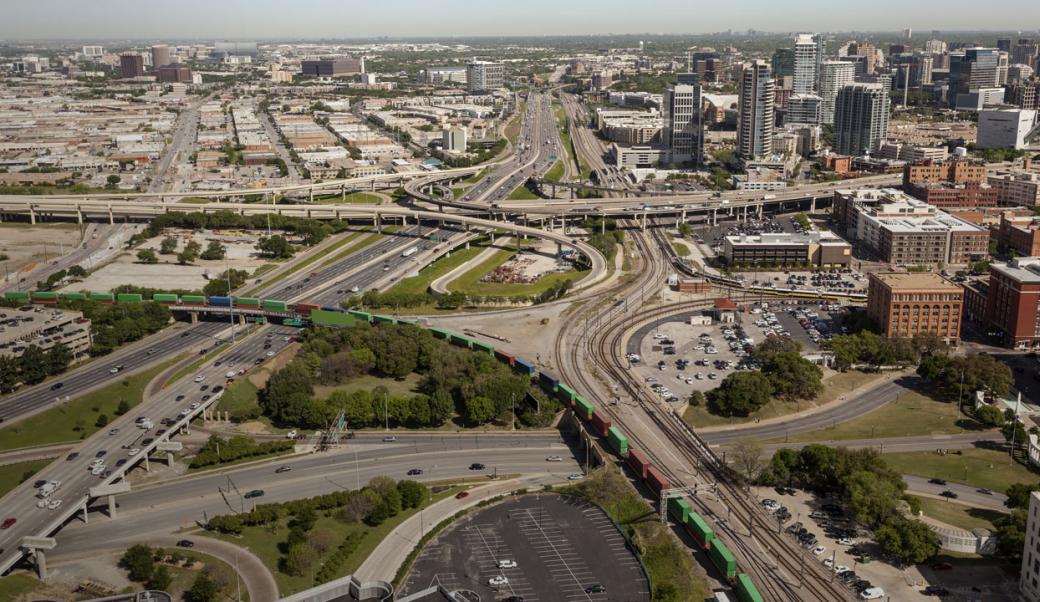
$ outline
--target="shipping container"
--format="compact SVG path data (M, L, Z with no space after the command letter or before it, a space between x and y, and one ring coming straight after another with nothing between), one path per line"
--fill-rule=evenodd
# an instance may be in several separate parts
M349 327L354 325L356 321L354 317L342 312L321 310L313 310L310 315L310 319L313 324L317 326L338 327Z
M736 573L736 561L734 557L726 547L720 540L713 540L713 541L708 551L708 555L712 562L727 579L731 579L735 577Z
M714 539L714 534L712 529L708 522L698 513L691 511L685 524L687 530L704 549L708 549Z
M471 347L472 341L464 336L453 333L449 335L449 341L453 344L464 347Z
M96 301L104 303L114 303L115 299L115 295L110 293L91 293L89 296L90 300Z
M659 496L663 490L670 488L670 482L657 468L652 465L647 467L646 478L648 486Z
M557 397L562 401L569 405L574 405L577 394L570 386L564 383L558 383Z
M430 332L432 333L434 337L446 340L450 338L450 332L444 329L438 328L429 328Z
M539 374L539 382L543 388L550 392L555 392L559 383L558 379L552 375L542 370Z
M287 326L300 327L304 326L304 321L299 318L285 318L282 320L282 324Z
M5 299L11 300L22 301L28 300L30 298L30 294L27 292L13 291L9 291L4 294Z
M211 306L222 307L227 307L231 306L232 302L232 298L228 296L208 296L206 299L207 304Z
M206 297L202 296L190 295L182 295L179 302L183 305L187 305L198 306L205 305L206 301Z
M169 305L170 304L176 304L178 301L178 296L175 294L161 293L157 293L152 295L152 301L155 302Z
M742 602L763 602L764 598L760 595L751 578L747 574L741 573L736 577L736 590L738 595L738 599Z
M293 311L304 316L308 316L311 311L315 310L320 309L320 306L313 304L302 303L298 303L292 306Z
M288 312L288 306L287 302L278 300L262 300L261 305L262 309L266 311L279 312Z
M590 423L591 421L592 428L598 435L606 437L611 426L611 420L608 419L603 412L594 412L591 417Z
M667 504L669 513L675 520L681 524L685 525L687 521L688 517L692 510L692 507L688 500L682 497L673 497L669 499Z
M584 420L591 420L595 410L593 404L581 398L577 398L575 401L575 410Z
M472 342L472 347L476 350L486 352L489 354L493 354L495 349L492 345L474 339Z
M235 297L234 300L235 305L247 308L258 308L260 305L260 301L258 298L246 297Z
M75 301L84 300L88 297L86 293L60 293L59 295L60 299L65 300L73 300Z
M374 323L386 323L395 324L396 320L393 316L378 315L373 315L372 318Z
M611 426L607 431L608 441L616 453L622 457L627 457L629 453L629 443L627 437L615 426Z
M58 298L58 293L54 292L32 292L30 298L33 303L52 304L57 302Z
M647 475L647 470L651 465L643 453L635 449L630 449L628 454L627 463L631 470L638 475L641 479L645 479Z
M372 317L370 313L356 310L348 310L348 315L352 316L359 320L366 322L372 322Z
M116 296L117 302L122 303L139 303L143 301L143 297L141 294L133 293L121 293Z
M536 369L533 363L518 357L514 361L514 368L521 372L531 375L535 374Z
M511 367L515 367L515 357L511 354L510 354L498 349L494 351L495 356L503 363L507 364Z

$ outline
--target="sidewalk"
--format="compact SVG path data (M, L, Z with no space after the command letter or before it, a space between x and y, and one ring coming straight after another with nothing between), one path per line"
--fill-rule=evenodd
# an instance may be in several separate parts
M379 579L391 582L408 556L428 530L462 510L472 508L482 501L520 489L539 487L551 483L557 484L565 481L547 474L542 474L507 480L494 482L469 490L470 495L461 500L454 497L447 498L427 507L402 523L384 538L377 547L353 574L362 581Z

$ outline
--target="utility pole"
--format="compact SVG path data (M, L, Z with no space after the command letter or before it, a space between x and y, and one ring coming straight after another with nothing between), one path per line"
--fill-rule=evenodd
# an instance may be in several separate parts
M225 256L226 271L225 274L227 279L228 291L227 295L229 300L229 311L231 330L231 336L232 344L235 344L235 331L234 308L234 302L232 294L230 269L229 262Z

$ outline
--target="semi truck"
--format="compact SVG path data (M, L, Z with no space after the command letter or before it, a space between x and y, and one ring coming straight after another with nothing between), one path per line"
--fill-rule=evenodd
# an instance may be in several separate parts
M408 257L415 254L418 250L418 246L411 246L402 252L401 255L403 257Z

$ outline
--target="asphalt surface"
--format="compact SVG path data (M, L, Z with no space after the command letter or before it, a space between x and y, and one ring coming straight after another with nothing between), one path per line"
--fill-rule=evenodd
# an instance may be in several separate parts
M968 485L952 482L948 482L943 485L930 482L928 478L911 475L903 475L903 479L907 484L909 493L922 494L943 499L950 499L941 495L945 491L952 492L958 496L950 502L974 507L983 508L1004 512L1010 511L1005 505L1007 498L1002 492L990 491Z
M517 497L468 515L430 542L416 561L402 588L402 593L413 593L438 583L446 588L475 591L483 599L492 600L507 596L521 596L525 602L554 601L595 601L618 600L637 602L650 600L648 581L640 564L615 526L600 508L575 499L551 494ZM488 580L505 577L506 583L492 585ZM500 567L501 561L514 561L515 567ZM602 586L603 592L585 591L595 585Z

